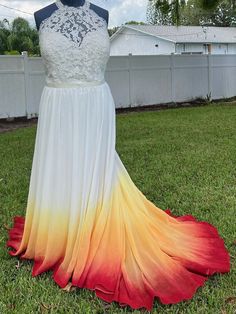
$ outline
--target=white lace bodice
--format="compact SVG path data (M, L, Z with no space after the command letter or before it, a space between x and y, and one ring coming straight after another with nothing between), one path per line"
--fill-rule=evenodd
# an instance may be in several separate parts
M55 1L58 8L52 15L44 20L41 24L39 30L39 41L41 53L46 72L46 83L72 83L81 82L100 81L104 80L104 76L106 65L110 55L110 40L107 27L107 22L101 17L96 14L90 7L90 2L86 0L82 6L74 7L65 5L59 0Z

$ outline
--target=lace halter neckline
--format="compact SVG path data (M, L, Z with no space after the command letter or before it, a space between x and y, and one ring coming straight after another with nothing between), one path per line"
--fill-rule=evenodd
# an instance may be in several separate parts
M106 20L100 16L90 8L91 3L87 0L81 6L77 7L65 5L60 0L56 0L57 9L48 17L41 22L39 32L39 37L40 49L46 71L46 82L49 84L69 84L81 82L101 81L104 80L104 75L106 66L110 53L110 38L108 33Z
M88 0L84 0L84 4L80 6L76 7L75 6L71 6L64 4L63 4L61 0L58 0L55 2L57 6L60 10L60 8L77 9L75 10L88 9L90 6L90 2Z

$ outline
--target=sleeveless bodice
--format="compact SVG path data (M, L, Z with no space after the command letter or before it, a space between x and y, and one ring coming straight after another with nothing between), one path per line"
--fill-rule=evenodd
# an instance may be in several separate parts
M110 40L106 21L90 8L90 2L86 0L82 6L75 7L64 5L60 0L56 1L57 8L50 17L46 18L41 24L39 30L39 41L41 54L46 72L46 83L75 83L79 82L104 81L104 76L106 65L110 55Z

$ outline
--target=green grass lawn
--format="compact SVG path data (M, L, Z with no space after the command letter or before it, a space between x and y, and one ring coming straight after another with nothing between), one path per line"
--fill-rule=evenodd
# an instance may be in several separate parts
M163 306L156 299L152 313L207 313L221 314L236 313L236 129L236 105L222 104L209 105L201 107L174 109L169 110L120 114L116 116L116 131L117 136L116 149L131 177L137 186L146 196L150 200L162 209L171 208L175 215L192 214L200 220L205 220L215 225L224 239L231 256L231 273L223 275L215 275L209 278L204 287L200 287L192 300L174 305ZM31 276L33 260L23 260L18 262L18 258L9 255L5 246L7 239L7 231L6 226L11 226L13 215L24 215L26 206L36 130L36 126L0 134L0 245L0 313L98 313L127 313L133 311L128 307L121 309L116 303L107 304L96 297L93 291L77 288L69 293L60 289L53 280L51 270L36 277ZM137 310L132 313L146 313Z

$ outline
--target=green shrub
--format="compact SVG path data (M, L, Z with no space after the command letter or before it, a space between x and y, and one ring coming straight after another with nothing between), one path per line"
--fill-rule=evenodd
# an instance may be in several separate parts
M20 53L19 52L15 50L10 50L12 51L5 51L4 54L7 55L20 55Z

